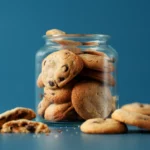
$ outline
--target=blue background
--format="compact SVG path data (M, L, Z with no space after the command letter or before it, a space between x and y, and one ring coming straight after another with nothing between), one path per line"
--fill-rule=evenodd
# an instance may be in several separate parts
M120 105L134 101L145 102L150 102L150 79L149 81L150 73L150 66L149 68L150 60L150 48L149 44L150 34L150 1L146 0L140 1L142 0L77 0L73 1L69 0L15 0L0 0L0 103L0 112L18 106L34 108L35 103L34 96L34 81L35 83L34 68L35 54L38 49L43 46L44 42L41 35L44 35L46 30L53 28L57 28L65 31L69 33L102 33L111 35L111 39L110 44L119 52L119 69L118 67Z

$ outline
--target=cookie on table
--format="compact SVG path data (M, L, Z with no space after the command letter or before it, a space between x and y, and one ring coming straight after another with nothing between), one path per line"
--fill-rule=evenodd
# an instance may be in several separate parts
M35 112L31 109L22 107L16 107L16 108L9 110L1 114L0 115L0 128L1 128L3 124L9 121L13 120L22 119L26 119L30 120L35 118L36 116Z
M125 124L118 121L114 120L110 118L106 119L99 118L95 118L93 119L89 119L84 122L80 127L81 131L85 133L94 134L112 134L123 133L127 132L127 128Z
M87 68L99 71L106 72L112 72L114 71L114 67L111 62L108 62L110 61L106 58L104 57L106 56L102 56L90 54L80 54L79 56L81 57L84 63L84 66Z
M45 110L44 117L46 120L52 121L56 122L54 121L61 121L69 118L69 115L73 113L71 112L75 110L74 109L71 103L72 102L67 102L69 103L57 104L53 104L49 105L49 107ZM71 115L70 117L72 117Z
M145 115L135 112L130 112L122 109L118 109L116 110L112 113L111 117L116 120L130 125L135 126L149 130L150 130L150 116Z
M49 128L46 124L39 122L32 121L25 119L18 119L20 120L16 120L10 121L6 123L2 126L1 133L50 133L50 129Z
M58 104L65 103L71 101L71 94L73 86L74 85L76 81L74 80L70 81L72 82L67 83L64 87L56 89L53 89L55 90L48 88L50 87L45 87L44 90L44 98L48 99L50 102L50 103L54 103Z
M72 92L71 98L73 106L76 112L84 119L99 118L97 117L105 118L109 116L112 110L112 96L108 86L104 86L99 83L99 82L93 80L89 80L87 81L83 81L79 83L76 84L73 89Z
M150 104L146 104L135 102L136 103L127 104L121 107L121 109L127 110L128 111L140 113L146 115L150 115Z
M83 64L82 59L72 52L66 49L62 50L60 50L56 52L50 54L43 60L42 67L42 74L41 81L45 86L50 88L53 89L60 88L67 84L70 81L78 74L79 74L83 67Z
M49 36L58 35L65 35L66 33L65 32L58 29L51 29L47 31L46 30L46 35L48 36L51 35Z
M84 68L80 73L81 76L83 76L91 78L96 80L99 81L105 85L114 86L115 85L115 81L113 77L110 73L106 73L90 69L86 68Z

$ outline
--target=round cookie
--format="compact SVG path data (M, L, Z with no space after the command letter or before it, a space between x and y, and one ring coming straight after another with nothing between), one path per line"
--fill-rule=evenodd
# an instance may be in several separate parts
M84 63L84 66L87 68L99 71L106 72L110 72L114 71L114 68L111 62L109 62L109 60L103 56L88 54L80 54L79 56L81 57Z
M40 73L37 80L37 86L40 88L44 87L44 85L42 81L42 74Z
M150 104L144 104L136 102L135 103L127 104L121 107L123 109L131 112L135 112L140 113L146 115L150 115Z
M38 106L37 111L38 115L42 116L42 118L44 114L47 107L51 104L51 100L49 99L43 98L40 102Z
M78 41L68 40L61 39L59 40L52 40L55 42L61 45L66 46L81 46L82 44L82 43Z
M110 134L123 133L127 132L127 128L125 124L109 118L107 119L97 118L93 118L95 119L89 119L83 123L80 127L81 131L85 133L98 134Z
M50 87L45 87L44 90L44 97L50 101L50 103L54 103L58 104L65 103L71 101L71 96L72 88L75 83L75 80L74 80L70 82L64 86L65 87L59 88L54 90L49 88Z
M72 115L74 110L72 106L71 102L67 102L69 103L57 104L53 104L49 105L49 106L45 111L44 117L46 120L53 121L59 121L67 119L70 117L70 118L73 117L68 115Z
M114 63L115 61L115 59L113 58L108 57L104 52L93 50L95 49L86 49L85 51L84 49L84 54L89 54L101 56L105 57L105 59L106 59L110 62Z
M53 89L59 88L64 86L65 85L71 80L81 71L83 67L83 63L80 57L79 57L75 54L72 52L68 50L64 49L65 50L60 50L49 55L43 60L42 67L42 81L45 86L50 88Z
M105 85L115 86L113 85L115 85L115 81L113 77L110 73L106 73L90 69L86 68L84 68L80 73L81 76L83 76L91 78L96 80L99 81Z
M53 29L46 31L46 35L49 35L47 36L52 35L50 36L55 35L65 35L66 33L65 32L58 29Z
M85 81L76 84L73 89L72 92L71 98L73 106L78 114L84 119L86 120L87 119L99 117L104 118L109 116L112 110L112 98L111 93L108 87L106 86L102 86L99 82L93 81Z
M150 130L150 116L145 115L138 113L134 112L130 112L122 109L118 109L116 110L112 113L111 117L116 120L130 125L140 127L140 128L144 128Z

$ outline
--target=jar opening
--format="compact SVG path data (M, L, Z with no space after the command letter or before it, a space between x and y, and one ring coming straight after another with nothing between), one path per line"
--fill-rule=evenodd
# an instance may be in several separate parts
M48 35L50 36L44 35L43 37L46 41L46 43L51 44L55 41L68 40L72 41L79 42L83 43L84 46L84 43L91 42L97 43L97 45L100 44L105 44L108 40L110 37L109 35L99 34L67 34L65 35L52 35L54 36Z

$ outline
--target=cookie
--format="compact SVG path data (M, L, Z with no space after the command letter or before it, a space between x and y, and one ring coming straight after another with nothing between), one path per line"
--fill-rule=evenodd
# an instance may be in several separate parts
M71 98L73 106L75 110L82 118L86 120L87 119L100 117L105 118L109 116L112 110L112 98L111 93L108 87L106 86L101 85L99 82L95 81L85 81L76 84L73 89L72 92Z
M50 103L54 103L58 104L65 103L71 101L71 94L73 86L74 85L76 81L74 81L76 80L72 81L65 85L64 87L60 88L54 90L47 87L44 88L44 97L50 101Z
M114 68L111 62L107 61L109 60L104 58L106 57L96 55L88 54L80 54L79 56L81 57L84 63L84 66L87 68L99 71L106 72L113 72L114 70Z
M55 35L65 35L66 33L65 32L58 29L53 29L46 31L46 35L49 35L47 36L52 35L50 36Z
M127 132L127 128L125 124L109 118L107 119L97 118L93 118L95 119L89 119L83 123L80 127L81 131L85 133L94 134L112 134L123 133Z
M146 104L135 102L136 103L127 104L121 107L123 109L131 112L135 112L140 113L146 115L150 115L150 104Z
M35 112L31 109L27 108L20 107L16 107L16 108L9 110L1 114L0 115L0 128L1 128L3 124L9 121L13 120L22 119L26 119L30 120L35 118L36 116Z
M79 74L83 67L83 63L80 57L79 57L75 54L72 52L68 50L64 49L65 50L60 50L49 55L43 60L42 67L42 81L45 86L50 88L53 89L60 88L67 84L70 81L78 74Z
M96 80L99 81L105 85L115 86L113 85L115 85L115 81L113 77L110 73L106 73L90 69L86 68L84 68L80 73L81 76L83 76L91 78Z
M43 98L38 105L37 111L38 115L43 117L46 109L51 103L51 99L49 99Z
M53 40L55 42L61 45L66 46L81 46L82 44L82 43L78 41L68 40L63 39L57 40L59 39L55 40L57 39Z
M104 52L93 50L95 49L87 49L83 51L85 55L86 54L89 54L101 56L105 57L105 60L106 58L109 62L114 63L115 62L115 58L113 57L111 58L107 56Z
M135 126L146 129L150 130L150 116L145 115L138 113L134 112L130 112L122 109L118 109L116 110L112 113L111 117L116 120L130 125Z
M86 42L82 42L82 45L87 46L98 46L99 44L99 42L97 41L90 41Z
M73 46L66 46L62 47L65 49L65 48L72 52L76 54L82 54L83 53L81 49L77 47Z
M53 104L49 105L49 106L45 111L44 117L45 119L51 121L55 121L53 122L57 121L66 120L64 119L69 118L69 114L71 114L71 111L74 111L73 107L71 103L72 102L67 102L69 103L57 104Z
M44 87L44 85L42 81L42 74L40 73L37 80L37 86L40 88Z
M31 121L24 119L18 119L20 120L16 120L10 121L6 123L2 126L2 128L1 132L4 133L49 133L50 131L50 130L46 124L39 122Z

